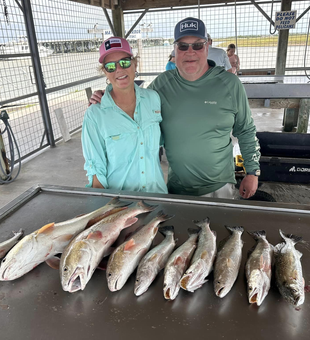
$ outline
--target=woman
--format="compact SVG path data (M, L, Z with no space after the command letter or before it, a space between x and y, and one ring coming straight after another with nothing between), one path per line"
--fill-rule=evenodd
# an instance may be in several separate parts
M166 71L168 70L172 70L176 68L175 59L175 54L174 50L173 50L170 55L169 58L169 60L166 66Z
M237 73L240 69L240 60L238 56L238 55L235 54L235 45L233 44L229 44L227 50L227 54L229 58L230 63L232 67L232 71L231 72L237 75Z
M82 131L82 144L85 161L84 168L87 172L89 182L88 187L161 193L168 193L165 183L159 160L159 150L161 134L159 124L162 120L160 98L156 91L139 88L134 82L137 65L137 57L134 57L128 42L124 39L119 37L112 37L104 41L100 48L100 68L106 76L109 83L100 104L92 105L86 111L83 122Z

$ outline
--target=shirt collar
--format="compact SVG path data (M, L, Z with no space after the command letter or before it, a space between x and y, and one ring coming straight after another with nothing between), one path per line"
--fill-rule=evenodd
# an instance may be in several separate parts
M102 98L101 102L100 107L104 109L104 108L108 108L115 107L117 106L114 101L110 93L112 89L112 84L109 84L106 88L104 96ZM135 82L134 85L136 96L136 105L138 105L142 97L143 98L144 96L143 91L141 91L141 89Z

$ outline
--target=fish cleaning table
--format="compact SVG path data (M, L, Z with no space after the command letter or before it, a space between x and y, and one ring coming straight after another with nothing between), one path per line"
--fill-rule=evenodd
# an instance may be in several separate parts
M209 281L193 294L182 290L174 301L166 301L163 297L163 272L161 272L145 294L138 297L133 294L135 275L131 276L122 290L113 293L108 290L105 271L97 270L84 290L71 294L62 290L58 271L52 269L43 263L27 274L14 281L0 282L0 318L1 340L33 339L37 340L68 339L157 339L252 339L309 339L310 329L310 295L306 293L305 302L301 307L296 309L284 301L277 289L273 284L266 299L260 307L248 303L244 268L248 252L256 243L245 231L242 237L244 242L242 263L237 281L227 296L221 299L214 294L212 273ZM265 229L270 243L274 245L282 241L279 232L280 227L285 233L292 233L303 237L306 241L310 242L310 213L309 206L301 205L238 201L167 195L162 195L122 192L119 196L123 201L132 202L143 199L149 204L155 204L159 206L153 213L140 215L137 224L122 232L119 242L124 238L124 232L134 231L137 226L149 222L161 208L165 213L176 215L171 221L167 221L162 225L174 225L178 246L187 239L187 228L195 226L192 220L201 220L209 216L211 222L210 227L217 232L217 243L229 234L224 225L240 225L249 231ZM119 195L115 191L91 189L83 189L43 185L30 189L0 210L0 243L12 236L11 231L23 228L27 235L48 223L64 221L80 214L92 211L104 205L113 197ZM297 249L303 253L302 262L306 287L310 284L310 251L297 244ZM163 236L158 233L155 239L155 245L162 241Z

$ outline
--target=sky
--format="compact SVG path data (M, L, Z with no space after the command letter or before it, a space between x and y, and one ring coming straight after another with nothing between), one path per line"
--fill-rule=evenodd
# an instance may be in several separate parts
M95 36L89 34L87 30L93 28L96 23L98 24L98 29L109 29L107 22L102 9L98 7L80 4L65 0L32 0L31 2L37 37L37 41L72 39L88 39ZM214 39L234 36L237 31L237 36L252 35L269 35L269 23L253 5L237 6L236 11L236 24L235 21L235 6L230 6L211 8L200 8L200 17L205 23L208 31ZM182 10L166 10L159 12L155 12L149 11L144 17L140 23L147 25L151 24L153 28L153 32L147 34L149 38L172 38L175 24L180 20L188 16L198 17L198 9L190 10ZM23 15L14 0L6 0L8 13L8 24L4 12L3 1L0 2L0 43L3 44L16 39L21 36L26 36L26 31L24 25ZM306 33L310 17L309 11L297 24L296 28L291 30L292 33ZM293 2L292 9L297 9L297 16L301 14L306 8L310 6L310 1ZM125 28L128 30L141 14L139 13L133 14L125 13ZM271 15L271 4L261 5L268 15ZM275 17L275 12L280 9L280 3L274 3L272 16ZM146 33L143 33L143 38L147 37ZM142 28L138 24L137 29Z

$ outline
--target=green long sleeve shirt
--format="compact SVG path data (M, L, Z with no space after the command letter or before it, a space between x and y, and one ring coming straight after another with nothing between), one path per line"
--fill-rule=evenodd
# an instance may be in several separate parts
M230 132L238 139L246 170L250 172L259 169L260 148L256 135L256 129L252 117L244 87L236 75L226 72L222 67L216 67L213 61L207 60L211 67L202 77L195 81L188 81L181 77L177 69L162 73L148 86L157 92L161 98L163 119L161 126L167 157L169 162L168 189L170 193L186 195L204 195L219 189L227 183L235 183L233 149Z

